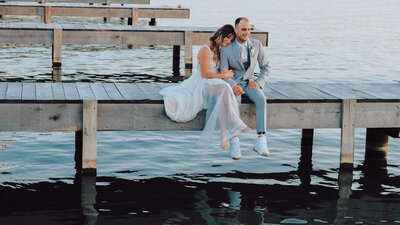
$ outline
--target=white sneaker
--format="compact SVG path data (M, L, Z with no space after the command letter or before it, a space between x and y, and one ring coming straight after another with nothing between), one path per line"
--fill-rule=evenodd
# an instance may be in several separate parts
M230 152L232 159L236 160L240 160L241 158L240 144L239 139L236 135L235 137L231 138L230 143Z
M254 147L253 146L253 150L259 154L259 155L263 156L268 157L270 156L270 152L269 152L265 135L259 135L256 143Z

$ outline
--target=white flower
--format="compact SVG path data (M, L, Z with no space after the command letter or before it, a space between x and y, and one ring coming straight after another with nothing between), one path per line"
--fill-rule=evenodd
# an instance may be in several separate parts
M254 57L254 52L255 50L253 45L249 45L249 50L251 58L252 57Z

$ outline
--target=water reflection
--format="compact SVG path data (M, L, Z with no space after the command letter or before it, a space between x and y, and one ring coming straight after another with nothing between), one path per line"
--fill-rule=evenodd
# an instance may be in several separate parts
M302 179L301 176L312 177L307 171L317 175L318 171L314 171L308 169L304 171L293 171L289 174L301 174L300 180L306 180L297 185L292 185L293 177L285 173L265 174L248 174L242 173L220 174L213 174L220 177L259 177L259 179L273 179L279 177L287 183L283 185L260 185L248 183L206 182L186 181L182 178L156 178L145 180L129 180L113 177L89 177L78 174L74 179L67 178L51 179L51 181L28 184L5 182L0 185L0 217L3 224L29 224L34 220L41 224L82 224L86 225L115 224L276 224L306 223L311 224L327 223L332 224L352 224L356 223L375 224L382 220L392 223L399 220L400 210L398 206L400 199L397 192L390 192L385 186L391 185L400 188L400 182L392 183L393 180L399 180L399 177L391 177L387 174L382 178L382 173L371 173L365 170L361 179L353 181L352 173L339 173L337 187L314 184L307 179ZM374 188L375 192L371 192L371 180L375 180ZM351 189L357 183L363 184L359 188ZM381 193L386 190L386 194Z

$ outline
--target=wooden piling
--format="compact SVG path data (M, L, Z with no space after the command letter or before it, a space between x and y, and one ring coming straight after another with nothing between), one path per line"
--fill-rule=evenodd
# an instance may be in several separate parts
M82 132L83 131L79 130L75 132L75 152L74 156L75 162L75 168L77 171L77 173L81 174L82 170Z
M356 105L357 101L354 99L344 99L342 102L342 106L341 129L341 142L340 165L340 170L352 170L354 162L354 148L355 126L355 121Z
M185 69L192 69L192 53L193 55L192 51L193 35L193 32L191 31L185 31Z
M363 163L367 166L373 166L375 167L386 168L387 164L387 154L388 150L389 136L385 133L385 129L379 128L367 128L366 137L365 158L365 162Z
M97 164L97 100L83 100L83 105L82 128L82 170L83 174L96 174Z
M110 18L108 17L104 17L103 19L104 23L106 23L110 22ZM111 0L106 0L106 2L101 5L110 5L111 4Z
M62 35L63 32L61 28L54 28L53 33L52 55L52 65L53 69L56 68L61 67L62 61L62 44L63 40Z
M151 20L149 22L149 26L157 26L156 18L151 18Z
M44 22L45 24L49 24L52 23L52 6L45 6L44 9Z
M301 148L301 153L300 160L298 166L298 175L300 179L302 188L303 187L309 187L311 182L312 162L312 153L313 141L314 129L302 129Z
M173 48L173 60L172 64L173 72L173 76L179 76L180 74L180 45L174 45Z
M132 8L132 14L130 15L133 15L129 18L128 19L128 25L132 25L136 26L138 22L138 10L136 8Z

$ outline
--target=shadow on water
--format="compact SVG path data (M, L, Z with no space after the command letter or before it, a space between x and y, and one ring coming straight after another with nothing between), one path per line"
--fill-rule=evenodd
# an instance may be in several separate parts
M54 73L38 74L39 75L24 76L0 76L0 82L52 82L56 81L69 82L118 82L139 83L143 82L150 83L156 82L169 83L176 83L184 80L184 76L182 76L178 73L171 76L160 75L160 76L145 74L132 73L112 74L94 74L79 72L72 74L66 74L59 71L56 72L56 69L52 69Z
M400 196L394 192L387 191L389 186L393 189L400 188L400 177L390 177L384 167L364 166L355 170L362 170L363 174L359 180L353 180L352 173L339 172L337 186L331 187L324 185L313 184L311 177L324 177L324 172L313 170L311 162L302 157L298 169L283 173L267 173L263 174L245 173L238 171L220 174L176 175L181 178L162 177L140 180L130 180L107 176L89 177L78 174L73 178L58 178L51 181L26 184L7 182L2 183L0 187L0 212L1 224L17 225L32 224L32 220L39 224L83 224L87 225L114 224L375 224L385 222L389 224L400 223ZM247 183L205 182L210 177L253 179L266 179L284 181L285 184L264 185ZM297 178L301 181L299 185L290 185L290 181ZM137 173L137 171L123 171L120 173ZM352 188L357 182L361 187Z

